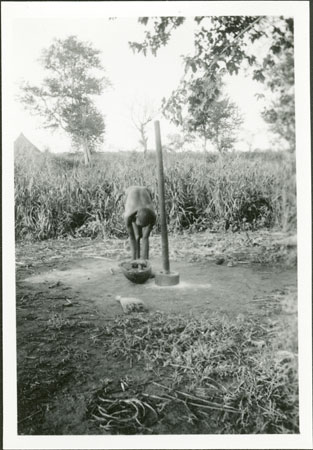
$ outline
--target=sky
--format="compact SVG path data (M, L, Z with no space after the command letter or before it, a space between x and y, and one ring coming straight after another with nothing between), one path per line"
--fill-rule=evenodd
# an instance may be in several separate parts
M129 46L128 41L142 41L145 28L138 23L137 17L121 17L115 20L88 18L84 19L40 18L18 18L13 21L13 41L11 59L13 68L15 96L23 79L33 84L40 84L44 72L38 60L43 48L49 47L54 38L64 39L70 35L76 35L79 40L91 42L93 46L101 51L101 60L113 87L105 91L97 101L98 106L105 117L106 132L103 150L132 150L138 147L139 134L131 123L131 109L145 103L159 107L162 97L167 97L177 86L183 74L183 67L181 55L193 54L193 39L194 21L190 18L174 32L167 46L160 48L157 57L150 55L134 54ZM245 119L240 139L251 140L253 147L268 148L270 144L268 128L260 116L261 106L254 95L262 90L262 86L241 74L227 79L226 91L239 107ZM21 132L41 150L49 149L53 152L70 151L70 140L64 132L51 132L42 128L40 119L29 114L19 102L14 101L14 120L17 137ZM162 142L166 143L168 134L179 131L162 117L158 117L161 123ZM148 127L148 148L154 148L153 121ZM248 144L240 142L241 149L247 149Z

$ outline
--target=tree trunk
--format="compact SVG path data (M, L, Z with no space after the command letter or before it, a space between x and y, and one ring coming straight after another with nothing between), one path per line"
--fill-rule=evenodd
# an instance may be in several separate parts
M217 149L220 154L221 152L221 147L219 139L219 136L217 135L215 140L215 144Z
M144 152L144 156L146 155L147 151L147 146L148 138L147 138L144 125L141 125L140 129L141 137L141 141L140 141L143 147Z
M207 139L208 138L204 137L203 144L203 149L206 154L207 151Z
M220 136L219 130L218 126L215 131L215 144L217 149L219 153L221 153L220 138L219 140Z
M90 165L91 159L91 155L90 150L88 144L88 142L86 138L83 138L83 146L84 156L85 164L86 166Z

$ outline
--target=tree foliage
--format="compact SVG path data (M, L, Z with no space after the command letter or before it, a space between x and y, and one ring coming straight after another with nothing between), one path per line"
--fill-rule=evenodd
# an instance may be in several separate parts
M218 151L221 152L232 149L237 137L236 132L243 121L236 104L227 97L222 95L222 83L220 82L218 87L209 84L201 78L183 82L181 88L177 89L174 97L173 95L166 101L164 101L163 110L165 116L186 133L194 133L203 139L203 146L206 151L207 141L211 141Z
M193 18L198 26L194 35L195 55L184 57L186 73L190 68L194 74L197 70L204 71L206 75L214 79L222 69L226 69L230 74L238 73L241 66L244 61L253 67L257 62L257 57L249 51L249 44L266 37L270 44L267 55L263 59L262 67L258 66L254 68L253 78L262 82L265 78L263 70L274 62L275 56L293 48L293 19L280 17L264 16L197 16ZM158 50L169 41L173 31L185 22L185 17L142 17L137 20L142 24L146 26L153 21L153 32L145 31L145 38L142 43L130 42L130 47L135 51L147 54L148 48L155 57Z
M295 150L295 110L294 87L293 54L287 53L283 57L274 64L265 70L270 73L268 78L267 87L270 92L268 101L262 112L262 117L269 125L271 130L276 134L283 138L288 144L290 152Z
M215 101L220 94L222 78L226 74L238 74L240 69L251 70L253 79L263 83L267 86L270 92L276 91L274 99L268 95L271 106L263 111L263 118L270 123L273 131L283 136L290 136L294 127L294 104L293 93L294 73L293 50L293 19L275 16L222 16L214 17L196 16L193 20L197 23L194 35L194 55L184 55L185 74L178 87L163 104L164 109L176 124L182 122L180 115L184 106L183 101L188 103L191 113L196 113L195 122L199 111L202 107L204 115L209 103ZM142 52L146 55L149 49L153 55L157 55L157 51L168 42L174 30L183 24L187 18L181 17L141 17L138 22L151 29L145 32L145 37L142 43L129 43L134 52ZM257 44L265 49L263 52L255 49ZM186 90L190 92L190 96L186 95ZM280 76L283 70L285 76Z
M90 152L98 142L102 141L105 130L105 125L103 117L94 104L94 98L102 93L105 87L109 85L108 79L104 76L98 76L96 72L103 72L103 68L99 57L100 51L93 48L91 44L79 41L74 35L62 40L56 38L50 47L42 51L40 61L47 75L43 80L41 86L34 86L27 82L22 85L20 100L30 112L41 117L45 128L56 129L60 128L69 134L74 145L84 148L86 161L90 158Z
M184 23L185 19L184 17L160 17L158 18L154 18L153 25L153 32L147 31L145 33L145 40L141 43L133 42L129 42L130 47L135 51L142 52L146 56L149 49L155 57L160 47L167 44L171 36L171 32L178 27ZM149 17L141 17L137 20L143 25L147 25L150 19Z
M215 99L210 106L207 112L206 121L203 130L203 136L205 140L212 140L216 148L219 152L224 152L230 150L232 150L237 139L237 132L239 128L243 123L243 119L239 112L236 104L227 97L219 99Z
M184 129L182 133L169 133L167 136L167 144L162 146L165 148L169 151L179 152L185 149L185 145L188 144L193 143L195 142L195 138L194 134L186 132Z

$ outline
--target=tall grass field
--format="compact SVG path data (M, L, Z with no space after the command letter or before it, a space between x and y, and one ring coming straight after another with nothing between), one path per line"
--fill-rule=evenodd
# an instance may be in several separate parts
M28 157L15 155L15 223L16 239L42 240L50 238L112 236L121 237L126 235L123 220L124 192L129 185L144 185L150 189L155 205L158 206L158 189L156 159L155 153L151 152L145 157L139 152L126 152L94 154L91 166L85 168L80 154L68 154L61 155L45 153ZM176 154L164 153L165 187L169 232L212 230L225 230L235 231L246 229L274 228L285 231L296 230L296 204L295 161L293 155L281 152L269 152L233 153L222 155L190 152ZM155 228L159 231L159 222Z

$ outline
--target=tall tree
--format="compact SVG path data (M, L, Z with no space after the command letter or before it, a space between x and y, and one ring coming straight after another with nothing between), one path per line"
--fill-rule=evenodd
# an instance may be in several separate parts
M169 151L179 151L183 150L186 144L194 144L196 137L191 133L187 132L184 130L182 130L182 133L169 133L167 136L167 144L163 146Z
M150 103L146 100L141 101L143 102L138 102L134 103L131 108L131 118L133 125L139 133L140 137L139 142L140 145L143 149L144 155L146 155L148 148L148 141L147 128L149 124L154 118L156 116L157 112L156 108Z
M43 121L43 127L53 129L61 128L69 135L74 145L84 149L85 163L89 164L91 151L95 148L96 144L103 141L103 137L105 130L105 124L102 116L95 106L94 99L102 93L105 87L109 86L110 82L103 74L104 70L99 57L101 51L94 49L91 44L79 41L76 36L70 36L64 40L56 39L49 48L43 50L40 61L47 75L43 80L41 86L34 86L27 82L22 84L20 99L24 106L33 114L40 116Z
M219 82L219 87L212 86L201 79L191 79L193 80L183 82L180 88L176 90L174 97L173 93L169 100L163 102L164 107L163 111L165 116L176 125L180 127L186 133L194 133L203 139L203 150L207 151L207 142L211 141L218 151L221 152L232 149L237 138L236 133L243 121L236 104L232 102L229 98L222 95L222 81ZM214 96L211 94L214 88Z
M234 145L237 140L237 133L243 122L243 118L239 112L237 105L227 97L222 97L222 98L214 100L207 112L206 123L205 121L202 135L204 139L204 148L206 151L206 144L207 140L211 140L220 153L235 149Z
M203 93L208 101L214 100L219 94L219 84L224 74L238 74L239 70L243 68L252 70L252 78L269 86L274 85L276 76L273 67L277 65L277 60L284 60L287 54L289 62L285 67L288 73L286 77L281 80L282 88L279 94L281 98L275 100L285 107L284 122L284 128L291 130L294 126L294 109L293 102L283 98L283 92L288 90L292 96L291 88L293 84L293 19L275 16L222 16L214 17L198 16L193 18L196 24L194 36L194 56L184 56L185 74L180 84L169 98L165 106L171 108L175 103L188 82L197 80L202 85ZM149 50L154 56L162 46L167 44L173 32L186 21L185 17L140 17L139 22L147 28L143 42L129 42L130 46L134 52L142 52L146 55ZM258 56L254 46L261 43L265 50L262 56ZM265 113L264 117L273 122L273 115ZM272 130L278 132L280 128L276 119L276 126Z

